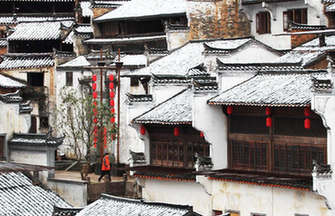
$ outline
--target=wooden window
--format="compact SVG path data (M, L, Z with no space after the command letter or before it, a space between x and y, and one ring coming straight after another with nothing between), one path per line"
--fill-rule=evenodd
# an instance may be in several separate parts
M0 161L5 159L4 151L5 141L5 136L0 136Z
M301 8L299 9L291 9L284 12L283 13L283 27L284 31L287 31L289 28L289 24L292 22L299 24L307 24L307 8Z
M133 77L132 75L130 84L132 87L139 86L139 77Z
M262 34L271 33L271 16L269 12L260 12L256 14L256 30L258 34Z
M66 86L73 86L73 72L66 72Z
M269 130L268 129L265 124L266 119L265 116L240 116L232 115L230 123L230 132L232 133L236 133L255 134L267 134Z
M27 73L27 79L28 83L30 86L34 86L39 87L44 86L44 73Z

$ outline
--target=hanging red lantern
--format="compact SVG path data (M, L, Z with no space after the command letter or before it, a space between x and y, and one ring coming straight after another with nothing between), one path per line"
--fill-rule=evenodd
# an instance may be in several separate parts
M115 103L113 99L111 99L110 102L110 106L113 107L114 107Z
M97 137L94 137L94 143L97 143Z
M311 115L311 111L309 107L305 107L304 110L304 115L305 117L309 117Z
M95 82L97 79L97 75L95 74L92 75L92 80Z
M112 81L114 80L114 75L112 74L109 75L109 80Z
M272 118L271 117L267 117L266 120L266 127L272 127Z
M266 116L272 115L271 114L271 110L268 106L267 108L266 106L265 111Z
M93 101L93 106L97 107L97 101Z
M94 123L97 123L98 122L97 118L95 118L93 119Z
M179 128L177 127L175 127L174 130L174 136L179 136L180 134Z
M115 108L111 108L110 111L110 112L114 114L115 112Z
M96 99L97 97L97 92L95 91L93 91L93 98Z
M114 84L115 83L111 82L109 84L109 89L114 89Z
M92 84L92 89L95 91L97 87L97 84L95 83Z
M94 143L94 148L98 147L97 146L97 143Z
M145 126L143 125L141 125L140 129L140 133L141 135L145 135L146 129L145 131Z
M304 123L304 128L306 129L310 129L311 127L311 123L309 118L305 118Z
M110 91L110 98L114 98L115 96L115 95L114 91Z
M201 130L200 132L200 137L203 138L204 136L204 134Z
M111 117L110 121L111 123L115 123L115 117Z
M228 106L226 110L228 115L231 115L233 111L233 107L232 106Z

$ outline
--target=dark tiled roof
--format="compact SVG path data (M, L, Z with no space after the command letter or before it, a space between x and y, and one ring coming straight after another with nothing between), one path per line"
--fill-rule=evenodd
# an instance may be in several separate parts
M11 173L4 173L0 174L0 198L1 202L0 215L8 215L43 216L51 216L52 214L54 205L65 207L72 207L54 193L50 191L45 190L38 186L33 185L31 180L27 177L21 173L9 172Z
M332 80L326 79L320 79L314 78L312 79L313 83L313 86L315 91L330 91L332 89L333 85L331 81Z
M193 212L192 207L188 206L177 205L161 203L153 202L148 202L141 200L139 200L124 198L103 194L101 198L86 207L76 215L79 216L109 216L113 215L124 216L136 216L140 215L161 216L184 216L188 215L190 216L199 214Z
M52 216L74 216L82 210L84 208L64 208L55 206L54 209Z
M191 82L191 80L186 77L175 77L172 75L170 76L154 76L153 79L153 84L156 85L173 84L177 84L186 85L186 86L190 84Z
M235 39L229 39L219 40L204 42L204 46L205 50L204 51L205 53L220 54L227 54L247 44L253 42L257 42L251 38L237 38Z
M191 102L192 98L192 94L191 89L188 88L184 90L173 96L167 100L157 105L148 111L137 117L132 122L143 124L169 124L173 125L182 124L192 124L192 106Z
M335 0L322 0L322 3L335 3Z
M0 39L0 47L7 47L8 43L7 39Z
M290 30L325 30L326 28L326 26L324 25L313 25L301 24L292 22L290 25Z
M62 144L64 137L58 138L53 137L48 134L18 134L14 133L13 137L9 140L9 144L12 145L22 145L41 146L54 146L56 147Z
M35 165L25 164L15 163L1 162L0 160L0 173L18 172L35 171L45 171L49 169L48 167Z
M135 171L135 176L140 178L151 179L167 180L184 181L195 181L196 179L196 175L192 172L194 172L194 169L174 168L170 168L154 166L139 166L141 167L136 167L130 168Z
M141 95L127 94L129 102L133 103L140 102L152 102L153 98L152 95Z
M312 76L325 76L326 72L314 72L316 73L304 72L306 73L268 74L262 73L255 76L216 96L208 101L209 104L224 105L237 105L260 106L291 106L300 107L308 105L311 103L311 97L313 89Z
M30 106L30 101L26 101L28 102L22 103L19 105L19 112L20 114L27 113L32 113L30 112L34 109L32 108L34 107Z
M146 162L145 156L143 152L136 152L130 151L131 159L132 159L134 164L145 164Z
M201 64L197 66L190 69L189 70L187 74L185 75L188 77L192 77L190 78L197 77L207 77L211 75L207 72L207 70L204 66L204 64Z
M278 187L290 189L311 190L312 188L312 176L304 176L282 175L270 173L255 172L251 171L233 170L226 169L224 170L210 172L206 175L212 180L216 180L227 181L237 182L243 184L253 184L263 186Z
M19 94L19 90L17 90L17 91L13 93L1 94L0 95L0 100L6 103L18 103L22 101L22 97Z
M50 67L54 65L54 61L51 55L49 54L38 54L34 55L30 54L27 54L23 55L7 55L3 56L3 60L0 64L0 70L17 69L35 68Z

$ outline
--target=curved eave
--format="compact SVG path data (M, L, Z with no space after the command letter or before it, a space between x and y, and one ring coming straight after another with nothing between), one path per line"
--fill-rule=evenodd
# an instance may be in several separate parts
M282 105L281 103L275 104L257 103L247 103L239 102L241 103L231 102L213 102L209 101L208 104L211 105L231 106L248 106L269 107L302 107L309 106L310 104L310 102L306 103L288 104L283 103Z

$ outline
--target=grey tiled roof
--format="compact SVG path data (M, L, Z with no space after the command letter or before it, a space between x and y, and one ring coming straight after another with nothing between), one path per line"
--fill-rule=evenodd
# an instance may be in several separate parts
M60 40L62 36L62 26L69 27L75 22L71 21L66 20L68 21L51 21L33 22L21 23L16 26L14 31L8 38L9 42L11 40Z
M259 72L286 72L299 71L303 70L303 68L299 62L297 63L254 63L256 64L250 63L243 64L229 63L223 63L219 58L218 60L218 67L219 71L238 71Z
M152 95L141 95L127 94L129 102L133 103L140 102L152 102L153 98Z
M9 44L8 43L7 39L0 39L0 47L5 47Z
M0 70L3 69L3 70L12 69L17 69L34 68L49 67L54 65L54 61L51 55L42 55L44 54L38 55L33 55L27 54L25 55L7 55L3 57L3 61L0 64Z
M29 216L52 216L53 209L54 205L65 207L72 207L54 193L50 191L45 190L38 186L33 185L31 180L27 177L21 173L9 172L11 173L0 173L0 198L1 202L0 215L9 216L16 216L20 215Z
M58 146L62 144L64 137L58 138L53 137L48 135L49 134L18 134L14 133L13 137L9 140L9 144L12 145L23 145L42 146Z
M22 101L22 97L19 94L19 90L16 90L18 91L12 93L0 94L0 101L2 101L6 103L18 103Z
M52 216L74 216L82 210L84 208L63 208L56 206L55 205L54 210Z
M213 41L205 42L204 45L206 54L207 53L228 53L254 40L251 38L238 38L236 39L217 40Z
M226 105L238 105L261 106L289 106L302 107L310 104L312 95L313 87L312 76L325 76L326 72L318 72L314 73L308 72L300 73L276 74L275 73L269 74L259 74L214 97L208 101L209 104Z
M193 209L189 206L174 205L170 204L145 202L141 200L130 199L112 196L104 194L100 199L92 203L79 212L76 216L110 216L114 215L121 216L173 216L200 215L191 211Z
M45 21L62 20L74 20L74 17L61 17L43 16L0 16L0 24L13 24L23 22L28 22Z
M290 30L325 30L327 27L324 25L313 25L301 24L292 22L290 25Z
M192 106L191 102L192 98L192 94L191 89L187 89L183 90L177 94L173 96L167 100L159 104L148 111L137 117L132 121L136 123L153 124L155 123L160 124L169 124L173 125L180 124L192 124Z
M126 3L131 0L121 0L117 1L119 0L108 1L98 0L94 0L94 4L93 4L92 8L116 8Z

